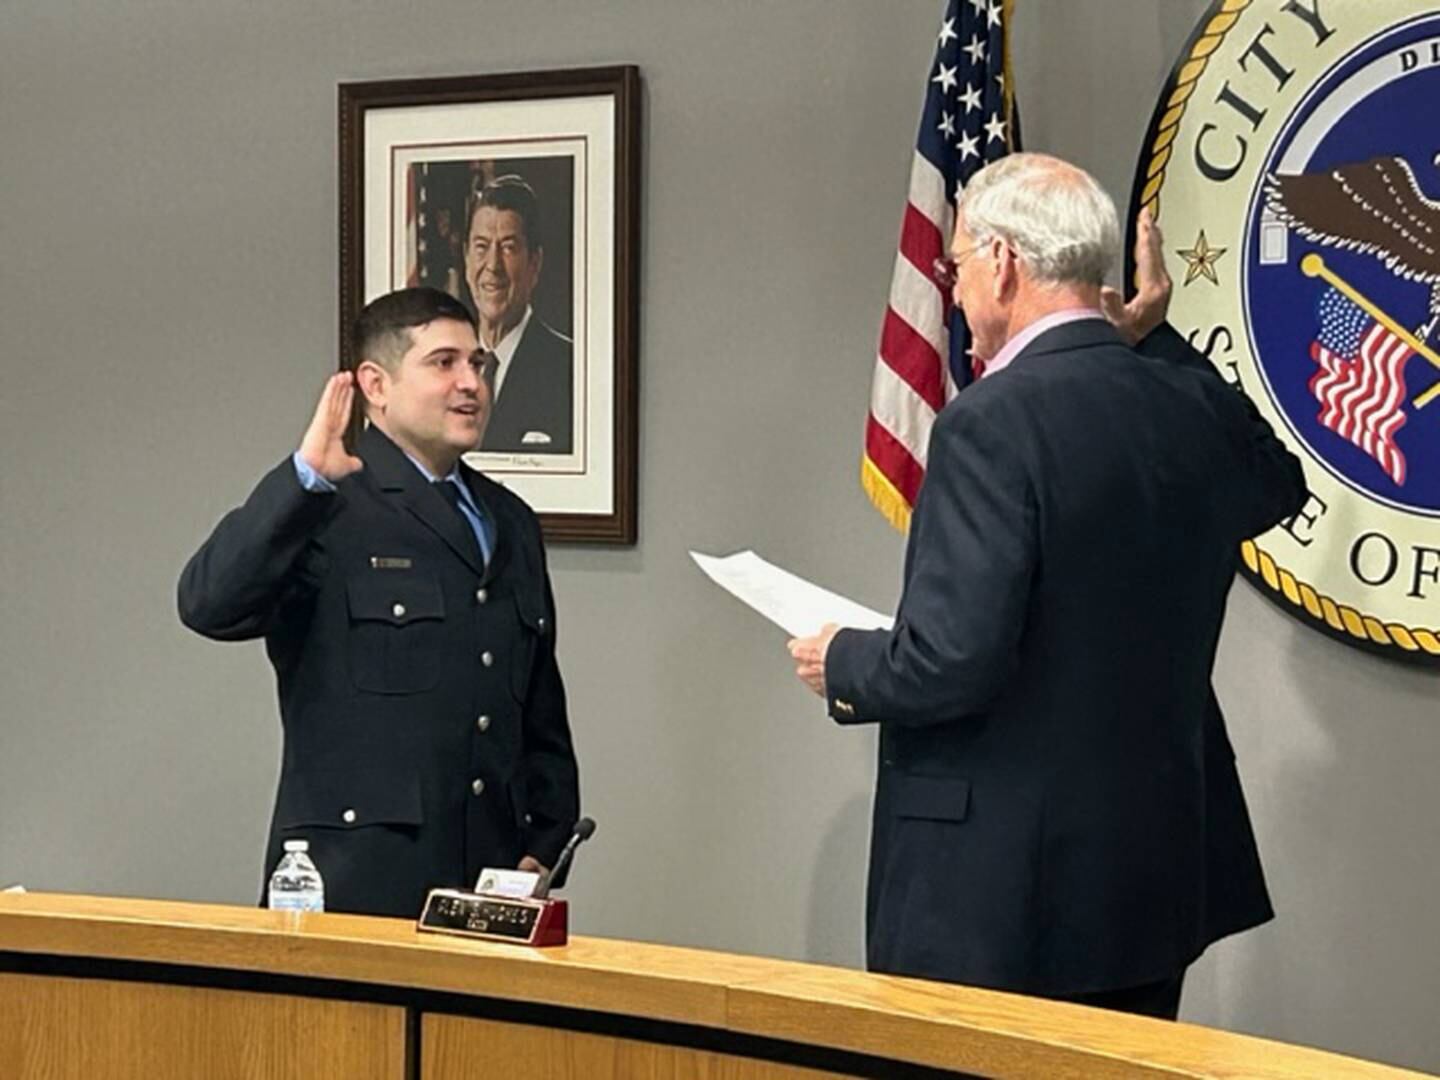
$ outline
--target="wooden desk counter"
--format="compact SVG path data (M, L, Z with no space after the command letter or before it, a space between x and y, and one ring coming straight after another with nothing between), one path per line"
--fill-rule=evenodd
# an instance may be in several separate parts
M1422 1074L1186 1024L1174 1024L957 986L740 955L583 937L562 948L542 950L421 934L408 921L328 914L296 916L250 908L55 894L5 894L0 903L0 1078L99 1078L422 1080L488 1075L555 1080L692 1077L738 1080L839 1076L1100 1078L1127 1077L1324 1078L1328 1080L1395 1080Z

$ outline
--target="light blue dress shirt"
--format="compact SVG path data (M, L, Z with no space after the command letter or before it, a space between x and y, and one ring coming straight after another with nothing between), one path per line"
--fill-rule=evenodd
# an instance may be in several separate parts
M460 506L462 513L472 528L484 560L488 565L493 549L493 529L488 518L474 500L472 494L461 479L458 464L444 478L445 482L453 483L460 493ZM317 493L335 492L336 488L333 483L310 467L297 450L292 457L298 481L306 491ZM407 457L427 480L432 483L437 480L423 464L407 453Z

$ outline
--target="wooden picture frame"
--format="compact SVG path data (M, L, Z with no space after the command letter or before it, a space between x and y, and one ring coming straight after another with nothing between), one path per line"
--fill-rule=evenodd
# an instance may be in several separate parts
M349 365L350 328L365 302L393 289L425 283L452 293L479 315L482 345L497 346L501 361L491 422L479 450L466 460L523 497L538 512L547 541L634 544L637 538L640 83L637 66L347 83L338 89L341 367ZM497 222L511 224L509 239L502 239Z

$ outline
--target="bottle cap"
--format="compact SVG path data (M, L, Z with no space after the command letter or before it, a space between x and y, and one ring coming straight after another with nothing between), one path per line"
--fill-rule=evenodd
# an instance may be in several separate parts
M308 841L303 839L284 840L283 850L288 853L301 853L308 852Z

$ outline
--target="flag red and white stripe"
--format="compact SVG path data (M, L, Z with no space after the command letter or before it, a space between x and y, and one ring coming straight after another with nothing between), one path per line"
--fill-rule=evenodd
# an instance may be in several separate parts
M944 177L918 152L913 162L910 199L906 211L891 289L882 327L865 436L864 486L879 506L873 485L879 483L889 488L888 498L903 503L906 518L913 506L924 476L925 454L935 416L956 390L947 363L949 345L946 318L950 301L928 268L942 255L953 225L953 210L943 193ZM894 524L901 528L905 522L886 512Z
M955 196L971 175L1012 148L1012 98L1006 74L1005 29L1012 0L949 0L929 75L887 308L883 320L864 439L861 484L875 505L899 529L905 530L924 477L928 443L937 412L969 381L968 339L962 319L953 316L950 297L935 273L935 263L945 256L953 231Z
M1334 353L1318 340L1312 344L1311 354L1318 367L1308 386L1321 406L1318 421L1364 451L1381 466L1397 486L1404 486L1407 462L1395 439L1406 420L1403 408L1406 398L1404 367L1414 350L1379 322L1373 322L1363 337L1357 356L1348 359Z

